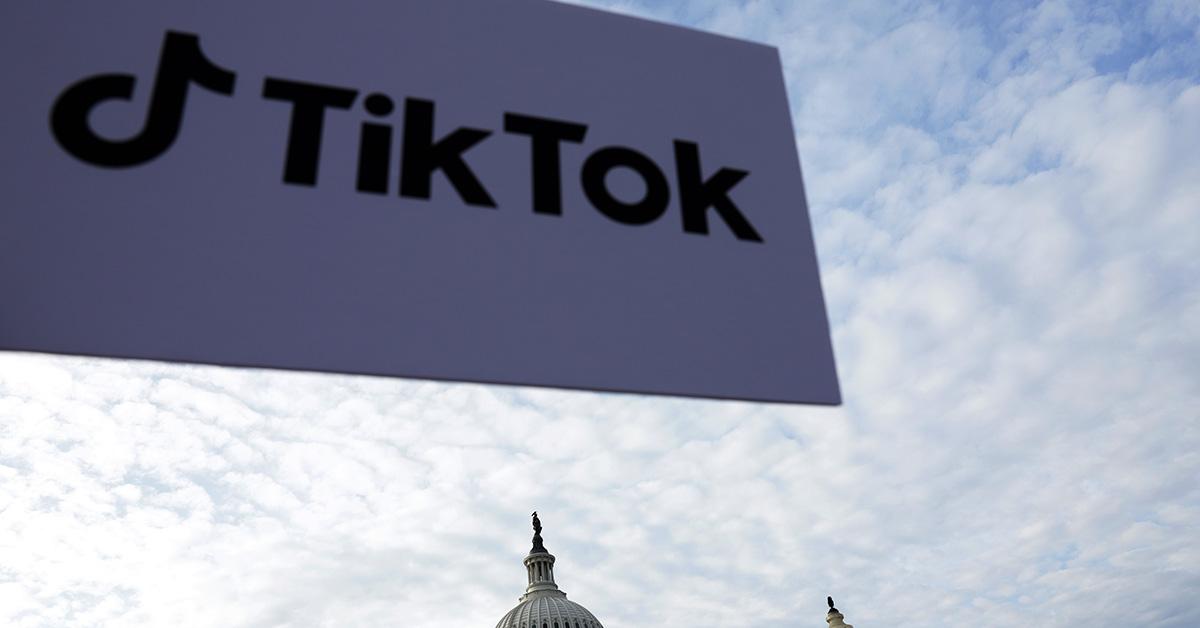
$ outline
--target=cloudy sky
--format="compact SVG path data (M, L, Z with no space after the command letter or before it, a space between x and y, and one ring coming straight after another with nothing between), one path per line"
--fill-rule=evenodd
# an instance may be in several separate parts
M530 510L541 511L561 587L609 626L823 626L825 594L859 627L1200 627L1200 39L1200 4L1190 0L1095 2L733 1L644 2L593 0L586 4L777 45L783 57L846 404L837 410L0 353L0 624L8 626L493 626L523 591Z

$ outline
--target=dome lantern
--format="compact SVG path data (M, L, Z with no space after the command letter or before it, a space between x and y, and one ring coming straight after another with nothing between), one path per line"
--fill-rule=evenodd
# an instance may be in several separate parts
M561 592L554 581L553 568L556 558L545 549L541 533L542 527L536 511L532 515L534 534L532 541L533 545L529 553L523 560L526 567L528 583L525 595L521 596L521 602L538 592L556 592L565 598L565 593Z

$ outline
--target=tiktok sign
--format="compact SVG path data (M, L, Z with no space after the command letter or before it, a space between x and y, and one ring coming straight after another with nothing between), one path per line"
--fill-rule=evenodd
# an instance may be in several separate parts
M102 167L133 167L157 158L171 148L182 126L190 87L234 97L237 74L206 58L197 34L170 31L166 33L144 128L132 138L115 141L102 138L89 127L89 114L100 102L131 99L138 79L129 74L105 74L87 78L67 88L54 105L50 123L56 140L68 153L85 162ZM494 133L488 129L461 127L437 139L434 132L435 102L410 96L404 101L403 134L399 173L399 196L430 200L433 175L442 172L465 204L496 209L498 204L481 183L466 160L465 153ZM667 212L672 190L663 169L645 154L626 146L608 146L593 150L584 162L578 179L588 200L597 211L617 223L634 226L655 222ZM261 97L291 105L290 131L284 155L283 182L291 185L317 186L324 121L329 112L353 110L360 94L353 88L269 77L262 84ZM702 175L699 145L678 139L673 142L683 232L708 235L710 212L719 218L740 241L763 242L763 238L730 197L730 191L749 172L723 167L707 178ZM510 112L503 114L504 132L529 137L532 159L532 212L545 215L563 214L561 152L563 144L582 144L587 134L587 124ZM386 121L396 108L392 96L373 92L361 100L369 119L361 124L356 191L386 195L391 187L394 125ZM606 177L616 168L629 169L643 181L646 191L642 199L630 203L617 198L606 186Z
M9 86L0 127L0 349L616 392L832 405L841 400L780 54L772 47L548 0L242 1L38 0L13 5L0 59L0 84Z

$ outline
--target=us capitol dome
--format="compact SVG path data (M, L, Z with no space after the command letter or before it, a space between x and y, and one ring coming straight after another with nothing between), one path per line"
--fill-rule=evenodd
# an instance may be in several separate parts
M519 603L497 623L496 628L604 628L599 620L582 605L568 600L566 594L556 586L553 571L555 557L545 549L541 535L542 525L535 511L532 516L534 532L532 549L523 561L526 568L528 585L525 593L519 599ZM835 608L832 598L827 598L829 611L825 619L830 628L854 628L849 624L843 623L844 616Z
M498 622L496 628L604 628L595 616L583 606L568 600L566 595L555 583L553 569L556 558L545 549L541 535L542 525L535 511L532 516L534 532L532 549L523 561L526 568L528 585L525 593L519 599L519 603Z

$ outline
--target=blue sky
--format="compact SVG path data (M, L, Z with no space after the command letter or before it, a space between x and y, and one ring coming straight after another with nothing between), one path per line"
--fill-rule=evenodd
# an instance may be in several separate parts
M1200 4L1183 0L1114 3L740 2L697 0L685 3L615 1L584 4L777 45L784 63L846 405L822 409L0 353L0 624L18 626L494 625L522 592L529 510L540 510L561 586L609 626L823 626L825 594L859 627L1200 626L1200 329Z

